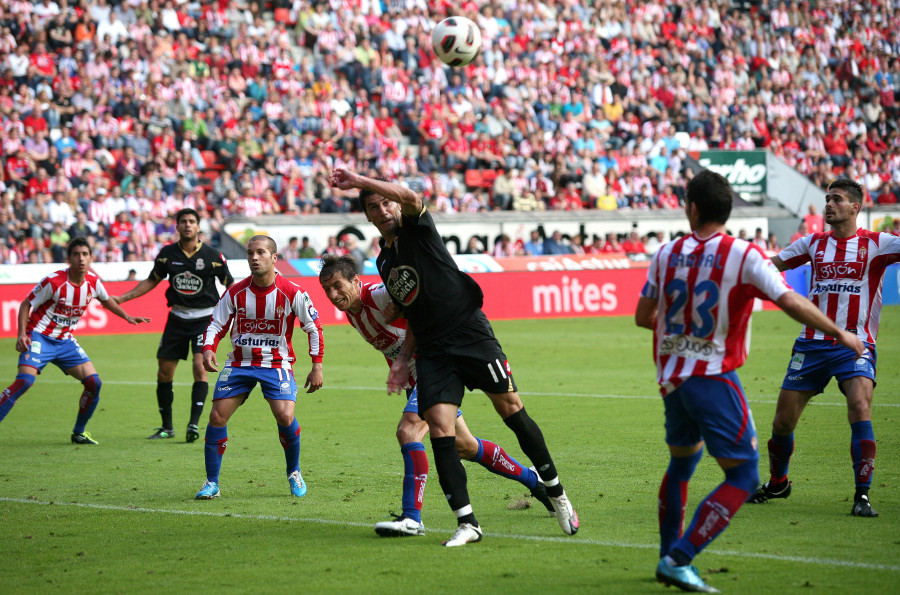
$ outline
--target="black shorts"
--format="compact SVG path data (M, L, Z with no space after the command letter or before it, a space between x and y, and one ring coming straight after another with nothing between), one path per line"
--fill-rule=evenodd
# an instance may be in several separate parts
M460 406L466 389L471 390L478 389L487 393L500 394L518 391L511 373L507 359L494 335L490 324L482 311L478 310L469 321L453 332L428 345L426 352L418 355L416 361L419 411L420 417L429 408L438 403L450 403Z
M157 359L186 360L189 350L193 354L202 353L204 335L210 319L206 317L191 319L180 318L170 313L167 319L166 325L158 347Z

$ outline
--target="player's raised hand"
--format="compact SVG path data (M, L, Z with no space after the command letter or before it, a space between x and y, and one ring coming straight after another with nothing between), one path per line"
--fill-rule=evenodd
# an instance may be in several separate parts
M359 177L358 175L343 168L336 168L332 171L329 182L331 186L342 190L346 190L357 187L356 182Z
M861 357L867 349L855 333L851 333L847 331L842 331L836 337L837 342L851 349L856 353L857 357Z
M322 387L324 382L322 363L314 363L312 369L308 375L303 388L308 388L307 393L313 393Z
M218 372L216 354L214 350L203 351L203 364L205 369L209 372Z
M21 353L25 353L30 349L31 345L31 340L30 336L26 335L20 335L17 339L16 346L16 350Z

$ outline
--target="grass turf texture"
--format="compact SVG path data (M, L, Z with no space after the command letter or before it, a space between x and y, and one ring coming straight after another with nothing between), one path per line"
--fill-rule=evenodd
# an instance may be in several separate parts
M467 462L470 495L486 537L482 543L450 550L438 546L456 526L443 499L432 463L423 516L428 533L424 538L386 539L375 536L373 525L399 506L402 463L394 435L403 400L383 393L386 365L348 326L326 328L325 390L297 398L302 429L301 465L310 493L302 499L290 498L274 419L257 391L232 419L221 477L222 497L204 503L192 499L204 480L202 442L183 443L189 403L190 367L182 362L176 375L175 440L146 441L158 421L155 399L155 335L81 338L104 382L100 405L88 428L101 445L78 448L69 442L80 386L51 365L0 426L0 495L0 593L30 593L52 591L130 592L171 591L275 592L293 588L309 592L471 592L644 593L663 592L652 576L657 559L656 495L667 462L662 413L650 357L650 333L634 327L629 317L495 323L528 410L541 426L582 524L577 536L567 538L539 504L516 510L527 490ZM853 491L846 406L834 383L808 407L799 426L791 474L795 490L790 499L743 507L730 528L694 561L710 584L731 593L790 592L897 593L900 581L900 308L885 308L879 342L879 380L872 416L879 447L871 501L882 517L864 520L849 516ZM751 355L740 374L759 428L762 478L768 477L765 450L779 386L798 326L779 312L755 314ZM513 436L480 393L469 393L462 407L475 435L496 441L522 462L526 462ZM691 483L687 515L723 477L713 460L706 456ZM12 380L15 364L13 340L0 341L4 385ZM306 359L296 369L300 385L309 369Z

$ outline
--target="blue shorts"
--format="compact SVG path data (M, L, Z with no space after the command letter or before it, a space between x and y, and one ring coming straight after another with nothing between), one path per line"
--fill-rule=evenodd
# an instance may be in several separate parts
M18 364L36 368L40 373L47 364L53 363L65 372L79 365L90 362L89 357L74 337L60 340L48 337L32 330L30 337L32 342L29 351L20 354Z
M405 413L413 413L418 414L418 392L416 386L411 389L406 389L408 399L403 411ZM460 417L462 414L461 409L458 409L457 417Z
M855 353L845 346L824 340L797 339L793 347L791 359L781 388L796 391L811 391L817 394L822 392L833 376L839 384L852 377L862 376L871 379L875 384L877 357L875 346L869 343L864 343L868 350L858 359Z
M665 415L666 443L671 446L692 446L703 440L709 453L715 457L748 460L758 460L758 442L752 415L737 374L733 371L723 374L705 377L699 376L689 378L674 391L664 397Z
M259 382L265 399L284 400L296 401L297 386L292 371L280 368L236 367L227 366L219 374L213 394L213 400L249 394Z

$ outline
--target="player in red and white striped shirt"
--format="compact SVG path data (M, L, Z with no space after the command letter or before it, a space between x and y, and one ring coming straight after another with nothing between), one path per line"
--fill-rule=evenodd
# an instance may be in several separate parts
M219 496L218 478L221 462L227 443L227 422L255 386L259 384L277 422L279 438L284 448L288 479L292 495L302 498L308 490L299 468L300 428L295 416L296 386L292 369L295 358L291 342L295 320L299 319L301 327L307 334L312 367L304 386L310 394L323 385L322 359L324 352L324 339L317 312L306 291L276 273L277 247L271 237L258 235L251 238L247 246L247 256L252 276L231 286L222 297L215 309L205 335L203 348L204 366L208 372L217 372L216 346L230 328L233 348L217 380L205 440L205 453L207 481L196 495L196 499L210 499Z
M91 361L71 334L94 298L98 299L108 310L132 324L149 322L149 318L129 316L107 293L100 279L89 270L92 258L91 245L83 238L76 238L67 245L67 259L69 268L45 277L29 293L20 306L18 314L18 337L15 349L20 352L16 380L0 394L0 422L4 419L19 398L34 384L36 377L48 363L55 363L64 373L81 381L85 388L80 399L78 416L70 440L77 444L97 444L85 430L85 426L96 408L102 383Z
M851 451L856 488L851 514L855 516L877 517L868 500L868 491L871 485L876 447L871 421L871 404L874 390L877 356L875 346L882 303L882 284L886 269L892 263L900 262L900 238L886 233L871 232L857 227L856 219L862 205L863 188L854 181L839 178L830 185L826 193L825 222L832 226L833 231L810 234L795 241L771 260L781 272L811 262L812 276L809 297L824 315L865 343L868 350L861 356L835 344L835 335L806 326L793 346L792 356L779 396L771 438L768 443L771 479L752 497L754 502L787 497L791 491L791 483L787 478L790 458L794 448L793 432L805 407L813 396L822 392L833 376L846 397L851 431Z
M647 281L636 309L636 324L654 330L654 352L665 409L666 440L672 458L659 490L660 561L655 574L658 580L691 591L710 591L689 562L726 528L741 505L753 494L759 484L757 441L752 416L735 369L742 365L747 355L746 332L754 298L770 299L796 320L830 333L851 351L862 355L865 346L852 334L840 329L810 302L791 290L757 246L725 234L725 226L731 211L733 191L725 177L706 169L692 178L687 188L685 209L693 233L662 246L652 259ZM702 455L704 442L725 473L725 481L698 506L689 528L682 534L688 483Z
M428 471L428 461L422 441L429 430L427 422L419 415L417 393L415 388L416 376L415 360L409 358L414 345L414 339L403 347L409 333L405 318L398 318L399 312L382 283L362 282L357 273L357 261L348 255L324 255L319 279L327 297L335 307L346 315L349 322L370 345L383 354L390 367L397 358L408 360L407 402L397 428L396 434L404 462L404 474L402 498L402 514L393 520L376 523L375 530L381 536L425 535L425 528L421 521L421 512ZM539 482L537 473L523 466L498 445L473 436L459 410L456 420L456 448L462 458L479 463L491 472L520 482L552 512L552 507L543 484Z

